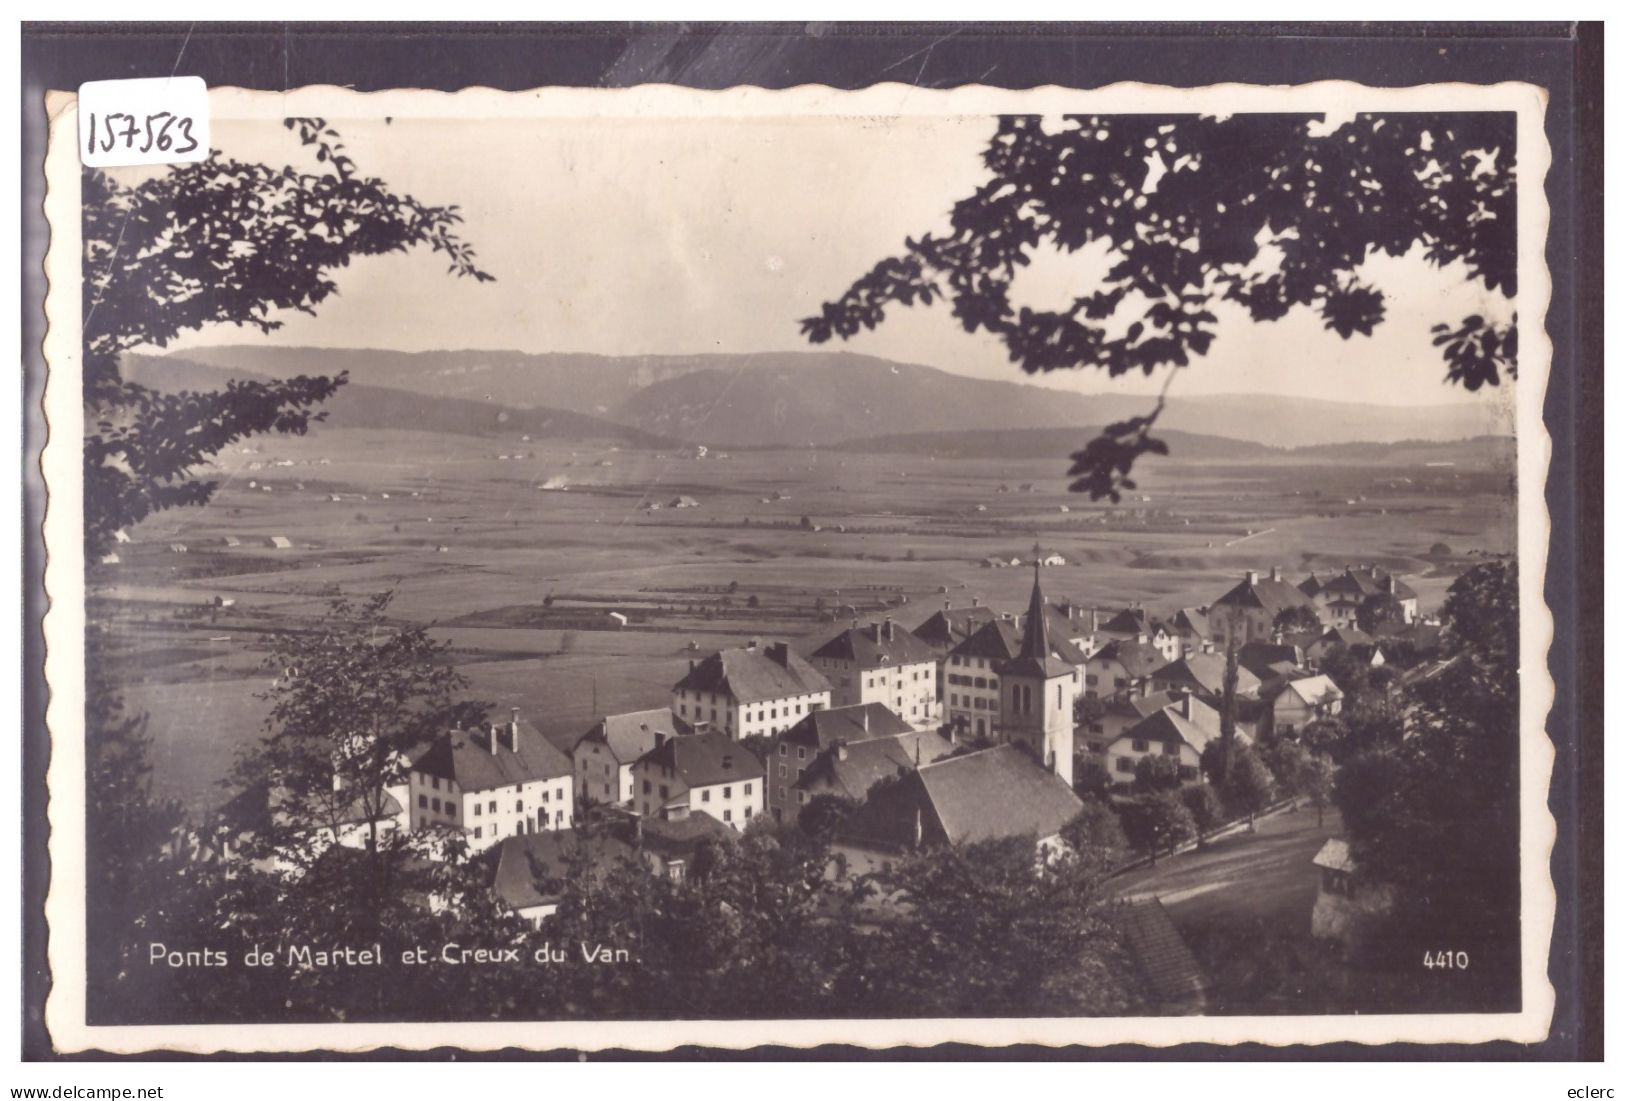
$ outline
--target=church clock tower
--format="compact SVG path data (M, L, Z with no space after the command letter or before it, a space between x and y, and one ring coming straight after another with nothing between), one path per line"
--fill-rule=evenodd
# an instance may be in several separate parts
M1025 743L1033 752L1036 759L1070 786L1073 782L1073 692L1075 668L1057 657L1051 649L1044 599L1039 580L1039 563L1035 561L1033 586L1021 652L998 668L1003 733L1008 741Z

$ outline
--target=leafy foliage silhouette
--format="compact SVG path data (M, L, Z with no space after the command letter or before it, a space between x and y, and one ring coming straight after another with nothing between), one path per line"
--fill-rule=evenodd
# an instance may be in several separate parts
M1434 267L1460 263L1466 277L1509 298L1516 296L1515 140L1511 114L1359 115L1331 129L1309 115L1254 114L1223 117L1065 115L1055 127L1037 116L1002 116L982 158L990 178L952 208L949 232L906 238L902 254L882 260L801 326L811 343L849 338L883 323L888 306L930 305L944 299L966 332L988 331L1003 341L1011 360L1028 373L1096 366L1111 375L1183 368L1209 351L1217 331L1216 304L1240 306L1255 323L1277 320L1297 308L1313 308L1342 339L1371 334L1385 317L1384 293L1365 281L1362 266L1374 256L1419 253ZM1505 324L1477 315L1433 330L1447 366L1445 379L1474 391L1516 375L1516 314ZM1117 501L1138 456L1167 453L1166 444L1149 433L1164 407L1161 400L1148 415L1113 424L1074 457L1072 490ZM1070 253L1102 247L1113 263L1098 286L1059 310L1035 309L1012 302L1011 286L1041 248Z
M425 245L447 257L449 273L483 282L494 278L477 266L475 252L455 231L462 218L457 206L434 206L392 191L383 180L361 175L334 131L320 118L284 120L322 167L314 172L236 161L214 150L209 158L127 186L95 168L85 170L82 187L84 396L89 431L84 450L87 557L106 552L117 530L161 509L206 503L217 484L194 477L197 466L238 439L267 432L302 434L324 415L315 409L345 383L345 376L303 376L273 381L232 380L219 392L164 392L122 378L120 354L139 347L165 347L184 332L224 323L271 332L282 325L274 309L311 314L338 289L332 275L358 257L387 254Z

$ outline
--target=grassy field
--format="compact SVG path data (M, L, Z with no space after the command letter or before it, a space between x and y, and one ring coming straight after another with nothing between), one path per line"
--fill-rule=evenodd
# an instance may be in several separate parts
M1516 530L1505 471L1346 465L1145 463L1135 496L1112 508L1066 492L1065 462L954 460L813 450L737 451L722 459L523 440L391 431L319 429L306 438L273 439L221 457L218 494L208 507L161 513L132 530L117 564L92 569L89 614L114 629L116 673L131 704L151 714L158 790L200 809L219 801L218 781L235 752L259 734L266 633L317 616L332 594L395 590L394 614L429 624L452 646L477 699L520 708L548 735L565 744L603 712L658 706L692 654L752 638L784 638L810 649L850 619L890 614L912 627L947 601L1020 609L1031 583L1029 570L982 568L984 556L1028 556L1035 542L1070 562L1045 572L1047 594L1109 609L1137 599L1158 612L1213 601L1250 568L1284 567L1292 578L1368 560L1397 571L1433 609L1456 574L1478 555L1512 550ZM1451 557L1429 557L1434 543L1449 544ZM564 479L566 490L541 490L548 479ZM698 507L666 507L687 495ZM630 620L617 630L610 611Z

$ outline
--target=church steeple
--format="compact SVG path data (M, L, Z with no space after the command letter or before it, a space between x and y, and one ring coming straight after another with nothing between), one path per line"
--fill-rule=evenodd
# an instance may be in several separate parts
M1035 658L1041 661L1050 657L1051 652L1045 603L1040 584L1040 561L1035 557L1034 564L1034 581L1029 604L1027 623L1020 656L1024 658Z

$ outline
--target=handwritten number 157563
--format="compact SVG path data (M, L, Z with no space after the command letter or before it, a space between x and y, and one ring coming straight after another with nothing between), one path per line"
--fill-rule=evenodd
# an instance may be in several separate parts
M99 120L93 112L89 117L89 135L87 153L110 152L121 143L125 149L145 154L154 150L183 155L197 149L198 144L192 133L193 120L187 116L178 116L171 112L165 111L143 116L119 112L102 115Z

